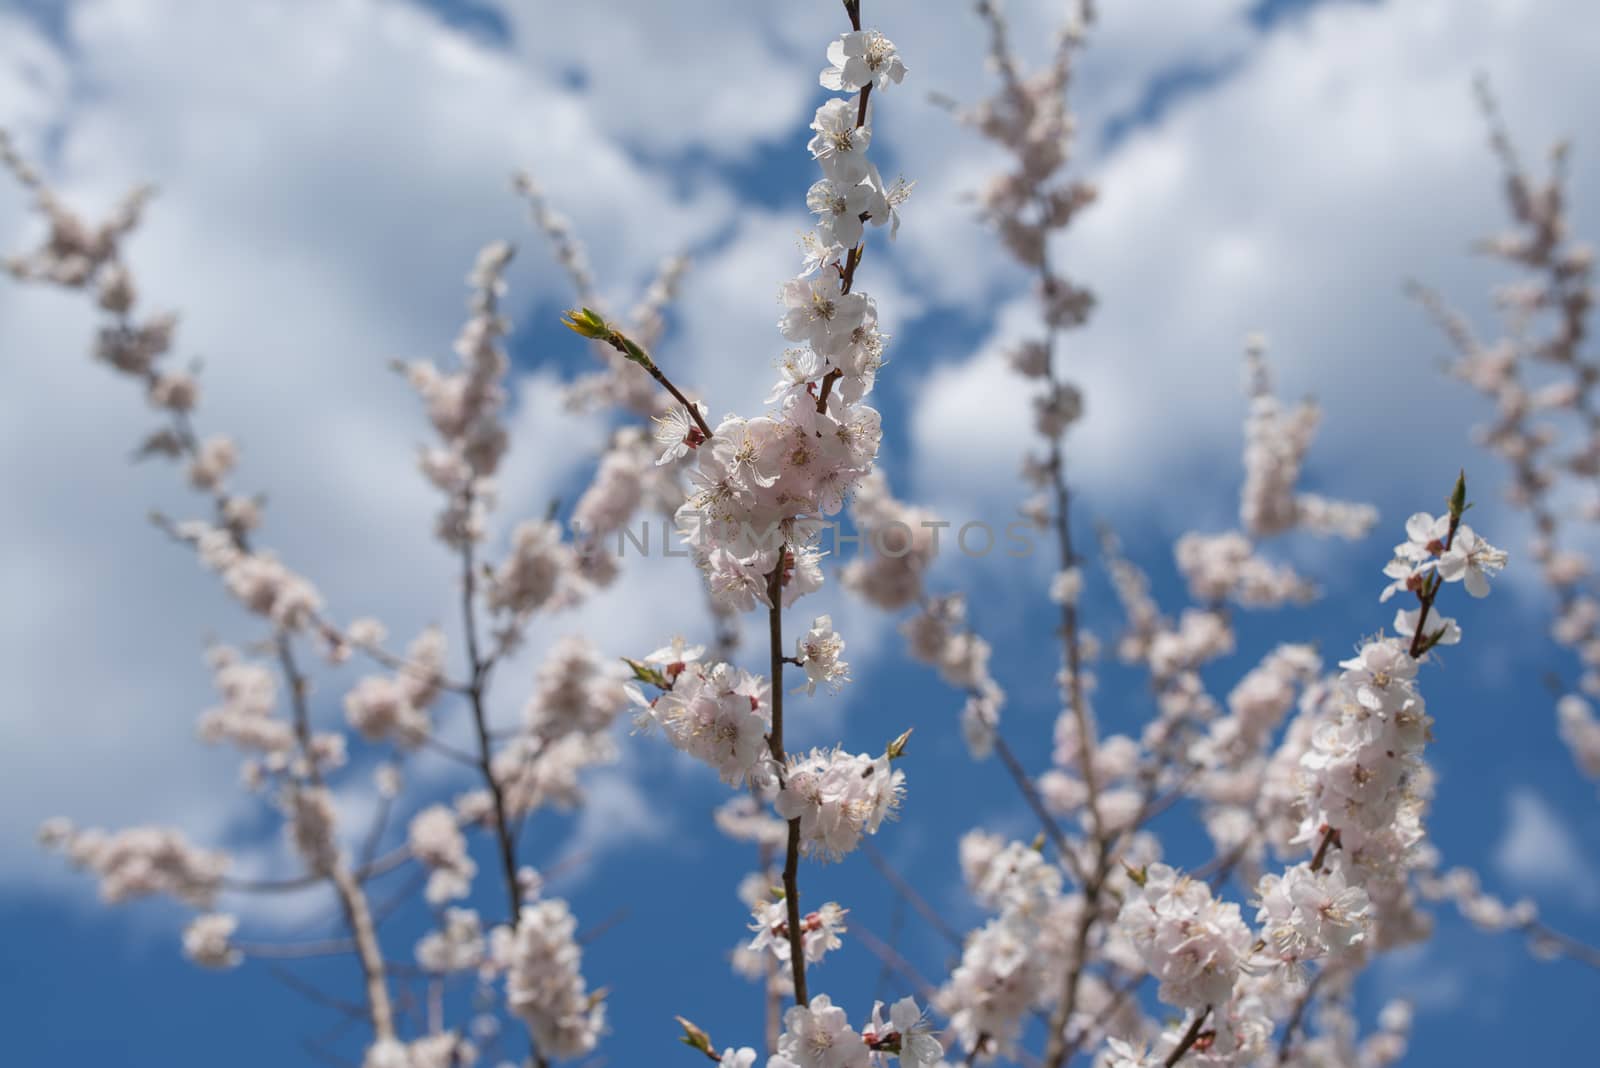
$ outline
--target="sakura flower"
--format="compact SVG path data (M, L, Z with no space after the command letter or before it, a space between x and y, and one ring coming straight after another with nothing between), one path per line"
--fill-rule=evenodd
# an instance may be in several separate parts
M451 908L445 910L442 929L429 932L417 944L415 953L418 964L425 970L437 974L465 971L478 967L485 959L487 945L478 914L471 909Z
M1566 694L1557 703L1557 710L1560 736L1583 773L1591 778L1600 778L1600 723L1588 701L1576 694Z
M684 406L674 406L664 414L653 419L656 425L654 433L655 440L663 451L657 461L658 466L670 463L685 456L705 441L704 433ZM703 414L704 406L699 406Z
M1454 645L1461 641L1461 632L1454 618L1446 617L1435 611L1431 611L1423 625L1426 631L1426 636L1431 642L1435 634L1442 635L1432 644L1443 645ZM1421 612L1421 607L1416 609L1399 610L1392 625L1398 635L1409 638L1415 638Z
M228 968L237 965L243 956L232 944L231 939L237 927L237 919L231 915L219 913L208 913L196 917L185 930L183 936L183 949L186 956L200 966L210 968Z
M944 1059L943 1044L933 1034L925 1013L910 996L896 1002L891 1008L887 1024L882 1019L883 1002L875 1002L869 1027L863 1032L863 1038L873 1049L894 1053L903 1068L930 1068Z
M1031 340L1018 345L1007 352L1007 359L1013 369L1019 374L1028 378L1043 378L1049 373L1050 349L1045 341Z
M847 930L843 920L848 911L832 901L802 917L801 924L803 954L807 963L819 963L827 953L840 947L842 943L839 935ZM792 953L785 901L781 899L757 901L752 907L753 921L749 926L756 934L749 944L749 949L770 951L780 962L789 962Z
M797 640L796 658L807 673L808 682L804 689L809 694L814 694L818 682L828 684L836 690L848 677L849 664L839 658L845 646L844 640L832 629L831 617L825 615L816 618L807 634Z
M775 383L765 402L769 404L777 403L797 394L806 391L813 381L821 377L825 372L823 359L809 348L792 348L787 350L777 364L780 375L779 381Z
M852 249L860 243L864 230L864 219L874 216L874 200L883 200L882 194L869 184L857 184L846 188L825 177L813 184L807 194L807 206L819 219L819 232L823 240Z
M845 1011L833 1005L828 994L819 994L811 997L809 1006L795 1005L788 1009L784 1018L785 1030L779 1039L777 1056L769 1061L769 1068L782 1064L792 1065L796 1068L869 1068L870 1052L861 1035L850 1028Z
M731 478L745 482L759 488L772 487L780 475L763 470L766 447L776 430L773 420L764 417L748 420L733 417L725 420L717 426L711 453L719 470Z
M643 659L645 663L662 666L669 678L674 677L688 665L700 660L707 648L703 645L688 645L683 636L674 636L667 646L662 647L646 655Z
M192 485L201 490L214 490L220 487L223 480L236 464L238 455L236 442L225 436L215 436L201 443L189 469L189 477Z
M1411 696L1410 686L1417 673L1416 661L1397 642L1380 641L1365 644L1357 657L1339 663L1345 671L1340 683L1354 693L1360 705L1375 711L1397 707Z
M413 818L408 830L408 844L412 854L431 872L424 894L429 903L437 905L447 900L468 897L477 865L468 854L466 841L451 810L443 805L435 805L425 809Z
M311 869L319 874L330 874L334 869L340 856L339 845L336 837L337 821L331 793L325 788L288 789L281 803L287 818L285 832L293 847Z
M896 240L900 223L898 208L909 199L917 183L900 177L885 188L875 166L869 171L869 180L873 189L882 191L880 204L875 204L870 214L870 220L874 226L882 226L887 222L890 228L890 240Z
M1143 1044L1136 1045L1120 1038L1113 1037L1106 1039L1109 1056L1106 1061L1106 1068L1156 1068L1162 1063L1162 1059L1157 1057Z
M726 1048L719 1061L719 1068L752 1068L757 1057L756 1051L748 1047L744 1047L737 1050L730 1048Z
M833 98L818 108L811 126L815 133L807 146L830 180L848 186L858 183L867 175L866 151L871 139L870 126L856 126L857 108L853 102Z
M1380 594L1380 603L1385 603L1397 593L1408 591L1417 592L1421 587L1421 580L1427 569L1398 554L1383 569L1383 574L1393 580Z
M1440 577L1447 582L1463 581L1469 594L1478 598L1486 597L1489 592L1488 575L1498 573L1507 563L1507 553L1494 547L1482 539L1469 527L1463 524L1458 529L1449 549L1441 555L1437 565Z
M847 254L843 246L815 232L809 232L800 236L799 243L804 254L799 277L805 277L813 274L826 265L836 263Z
M1050 600L1060 605L1076 605L1082 590L1083 580L1081 570L1075 566L1058 572L1052 580L1049 592Z
M780 294L786 313L778 325L786 338L809 343L819 355L828 355L839 350L847 343L852 332L861 325L869 311L868 298L859 293L843 294L839 275L825 272L817 277L794 279L784 285Z
M903 80L907 70L893 43L877 30L865 30L844 34L828 46L827 54L831 67L822 70L819 83L825 88L835 91L856 92L870 84L882 92L891 82L898 84Z
M1447 514L1435 517L1427 513L1415 513L1406 521L1407 542L1396 546L1395 553L1398 557L1420 563L1444 552L1444 543L1449 531L1450 518Z

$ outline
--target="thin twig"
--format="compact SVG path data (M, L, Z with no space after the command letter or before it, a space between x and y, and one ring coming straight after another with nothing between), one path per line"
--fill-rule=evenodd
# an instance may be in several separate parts
M1198 1014L1181 1039L1179 1043L1163 1062L1164 1068L1173 1068L1196 1043L1201 1036L1203 1025L1210 1013L1212 1007L1208 1005Z
M963 945L964 939L901 874L890 865L873 843L863 840L861 848L869 861L896 893L932 926L942 937L958 948Z

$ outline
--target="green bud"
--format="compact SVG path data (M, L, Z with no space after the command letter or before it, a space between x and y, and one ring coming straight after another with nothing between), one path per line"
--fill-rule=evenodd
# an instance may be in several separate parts
M704 1031L682 1016L674 1017L684 1030L684 1035L679 1038L681 1042L702 1053L715 1057L709 1036Z
M612 332L599 313L587 308L567 310L562 317L562 323L575 332L590 339L607 340Z
M1449 501L1449 513L1453 520L1459 521L1468 506L1466 499L1466 487L1464 469L1459 474Z
M895 739L890 742L886 750L886 756L891 762L904 756L908 741L915 728L907 730Z
M627 664L634 673L634 679L656 687L664 691L672 689L672 684L660 670L650 665L626 657L622 657L623 662Z

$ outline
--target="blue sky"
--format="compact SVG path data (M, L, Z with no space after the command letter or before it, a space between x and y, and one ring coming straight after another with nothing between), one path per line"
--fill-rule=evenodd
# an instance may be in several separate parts
M780 348L771 293L791 269L812 169L803 148L822 48L841 22L835 4L595 3L25 0L0 7L0 118L76 202L95 208L144 177L163 189L131 254L153 302L183 309L183 352L204 358L207 419L242 439L242 481L270 493L269 542L318 579L337 614L380 614L398 635L447 616L452 562L428 539L432 501L411 460L424 426L388 360L445 352L462 315L462 278L478 245L505 236L522 249L511 277L518 389L503 519L580 489L605 427L562 411L554 392L587 358L554 321L570 295L506 184L513 167L532 167L585 239L607 297L624 308L664 256L688 249L696 261L658 356L724 410L755 408ZM1426 277L1479 313L1493 273L1464 256L1468 241L1498 226L1497 177L1471 107L1470 77L1488 71L1530 160L1554 137L1592 129L1600 23L1580 2L1107 2L1074 92L1083 116L1081 170L1103 193L1057 257L1101 296L1095 321L1066 344L1090 412L1071 449L1083 520L1112 522L1169 611L1182 604L1169 544L1182 530L1230 527L1239 489L1239 356L1246 333L1265 330L1285 397L1314 393L1326 408L1306 487L1379 505L1379 530L1356 546L1296 541L1276 548L1330 590L1321 605L1242 619L1240 651L1207 675L1219 695L1279 639L1315 640L1331 659L1386 623L1379 571L1407 513L1437 505L1460 465L1473 480L1478 529L1517 552L1526 530L1496 499L1502 471L1469 442L1478 407L1437 372L1444 348L1399 291L1405 277ZM86 358L93 320L69 298L0 286L0 484L17 507L0 516L9 697L1 709L0 972L19 1065L311 1064L299 1042L339 1021L258 967L204 974L179 956L180 910L159 904L103 909L88 884L31 845L38 821L63 812L87 824L175 823L257 858L277 855L277 837L234 787L234 761L193 741L192 719L213 701L200 651L207 635L245 641L253 631L191 562L142 524L149 507L182 508L167 472L123 462L147 424L136 398ZM920 94L972 99L986 88L979 24L960 3L935 20L917 0L868 0L867 18L900 42L913 74L878 110L880 160L920 182L896 247L875 249L862 276L895 339L876 399L886 418L883 462L898 493L955 517L1010 516L1027 393L998 370L997 349L1030 325L1025 279L1002 261L960 197L996 166ZM585 974L612 990L609 1064L671 1062L674 1013L697 1019L721 1043L758 1043L760 1000L722 962L746 923L733 889L753 860L715 835L707 817L726 791L651 739L622 737L622 763L595 776L588 813L539 816L530 829L531 854L598 937L585 948ZM1492 890L1535 897L1551 924L1600 941L1600 833L1593 794L1559 744L1541 676L1571 665L1540 636L1550 608L1534 580L1510 576L1492 600L1458 606L1469 643L1425 675L1440 783L1431 830L1447 861L1479 867ZM997 764L971 765L953 727L960 700L902 654L890 620L829 593L858 680L838 699L797 702L796 740L868 748L916 726L905 815L876 844L959 927L982 919L961 894L953 841L974 825L1033 833ZM1361 1004L1408 992L1419 1002L1414 1059L1460 1063L1559 1060L1579 1049L1600 978L1575 965L1533 963L1512 938L1480 936L1446 914L1427 949L1375 968ZM1046 564L1010 569L949 561L937 584L966 589L1008 692L1007 737L1042 771L1053 717ZM625 590L539 628L535 644L577 630L626 655L704 626L682 562L650 560ZM807 901L837 899L937 982L949 952L859 858L804 872ZM905 989L857 945L821 966L814 985L855 1006ZM1106 663L1096 707L1105 730L1134 730L1151 711L1140 676ZM313 897L244 913L252 937L314 931L331 904ZM1592 228L1600 171L1580 140L1574 164L1576 223ZM0 247L14 252L35 236L20 195L0 187ZM1019 41L1039 40L1060 4L1013 0ZM1087 601L1090 627L1109 638L1120 621L1098 574ZM296 969L321 988L354 994L347 960ZM403 960L425 920L403 913L385 931ZM342 675L327 676L317 710L336 721ZM414 774L441 797L458 784L424 761ZM1181 860L1197 831L1177 817L1165 829ZM498 714L513 717L525 694L508 684ZM526 683L534 658L505 672Z

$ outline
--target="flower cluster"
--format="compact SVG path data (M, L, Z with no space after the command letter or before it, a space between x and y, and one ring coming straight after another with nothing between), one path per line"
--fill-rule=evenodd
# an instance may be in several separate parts
M36 196L36 207L50 226L46 240L38 249L26 255L6 259L4 269L20 280L40 280L66 287L81 287L102 276L101 303L120 311L131 305L132 282L119 264L120 242L137 227L143 210L153 191L148 187L140 187L124 198L107 220L98 226L89 226L44 186L40 177L16 151L7 135L0 131L0 163Z
M842 569L842 585L886 611L894 611L916 602L923 595L923 579L937 552L938 530L945 526L931 512L905 504L891 496L886 478L880 470L875 470L858 482L848 511L865 547Z
M1600 725L1589 702L1579 695L1567 694L1558 703L1558 716L1560 735L1582 771L1590 778L1600 780Z
M1158 994L1162 1001L1176 1007L1195 1009L1225 1004L1252 954L1253 934L1241 918L1238 905L1215 900L1206 884L1185 876L1164 864L1152 864L1143 872L1137 892L1125 900L1117 920L1121 931L1141 953L1146 968L1160 984Z
M790 757L776 801L777 812L786 820L799 820L801 848L806 854L834 860L857 849L864 834L876 834L883 821L896 813L904 790L904 772L890 767L890 756L851 755L838 748L811 750L807 755Z
M341 851L337 835L337 816L331 791L324 786L308 786L296 781L285 787L280 797L280 806L286 819L285 834L291 846L314 874L331 877L340 865Z
M407 746L414 746L429 736L431 727L428 710L442 690L445 643L443 632L436 628L429 628L421 633L407 649L405 661L393 675L371 675L361 678L343 699L349 725L370 742L392 738Z
M595 1047L605 1023L604 995L588 991L581 970L581 950L575 938L576 921L565 900L547 899L524 906L516 929L496 928L492 938L492 953L498 965L505 970L508 1008L526 1021L543 1056L564 1060L589 1054Z
M1342 956L1365 939L1370 902L1363 888L1347 885L1342 863L1335 861L1316 872L1309 863L1293 866L1280 875L1264 874L1256 890L1260 906L1255 921L1261 926L1265 950L1283 965L1294 968L1313 960Z
M664 664L658 678L666 687L654 698L646 698L638 686L628 686L628 693L639 708L634 721L640 730L659 728L673 746L709 764L727 783L766 782L774 772L766 735L770 728L769 684L767 680L726 664L702 665L697 659L703 649L670 648L653 653L646 663L659 663L667 655L676 658Z
M1320 412L1310 400L1287 412L1273 392L1271 377L1263 358L1264 341L1254 337L1247 348L1247 378L1251 401L1249 417L1246 421L1244 458L1245 480L1240 499L1240 520L1246 532L1257 538L1285 533L1296 528L1353 539L1361 537L1377 522L1377 512L1369 505L1335 501L1297 491L1304 460L1320 420Z
M79 830L63 819L52 819L40 829L40 841L47 847L61 850L74 866L90 871L101 880L100 895L110 904L155 894L166 894L202 908L209 905L219 890L229 860L224 854L199 848L174 829L141 826L112 833L91 829Z
M194 546L201 564L221 576L225 589L249 611L286 630L295 631L306 629L314 624L322 607L322 598L310 580L294 572L268 550L250 551L242 547L237 529L216 526L203 520L187 520L172 526L173 536Z
M798 639L795 660L806 671L807 683L803 688L807 694L814 694L818 683L828 684L836 691L849 677L849 664L840 658L846 643L832 627L831 617L824 615L815 619L809 632Z
M235 967L244 957L231 941L239 923L234 916L223 913L204 913L192 920L183 933L182 942L185 956L201 967L221 969Z
M819 963L826 954L842 945L840 935L848 930L843 921L848 911L834 902L828 902L818 909L803 916L801 922L801 943L807 963ZM781 899L758 901L752 908L753 921L749 926L756 934L747 947L757 952L769 952L780 961L788 963L792 950L789 935L785 903Z
M418 942L415 952L418 965L428 972L442 974L465 971L477 968L485 961L487 946L480 918L475 910L451 907L445 910L440 928L428 933Z
M807 1005L795 1005L786 1012L776 1054L768 1059L766 1068L870 1068L884 1064L890 1055L906 1068L930 1068L943 1060L943 1049L914 1000L906 997L891 1006L888 1020L883 1019L883 1004L876 1001L869 1023L859 1032L850 1027L845 1009L833 1004L828 995L818 995ZM720 1063L733 1068L749 1068L755 1057L754 1050L727 1050Z
M493 611L524 617L552 603L558 604L576 595L572 580L577 571L577 561L572 547L563 541L560 527L551 520L524 521L513 531L511 547L505 559L488 577L484 595L487 606Z
M809 148L824 173L806 198L819 220L806 242L808 253L803 274L782 286L780 332L802 347L787 353L770 399L772 414L747 419L730 415L706 435L700 412L676 408L658 422L663 462L695 451L690 492L677 514L678 528L706 572L714 598L729 608L746 612L781 589L785 605L822 584L815 535L816 520L838 513L852 490L870 471L881 437L878 412L860 402L873 386L884 345L874 300L852 287L863 250L863 226L897 223L897 208L910 190L904 184L887 185L865 154L872 138L867 85L882 85L903 78L904 68L890 43L875 31L858 31L837 42L837 66L823 75L823 84L855 85L857 76L871 74L858 103L834 98L817 109Z
M1269 561L1259 556L1249 538L1237 531L1211 535L1189 532L1179 538L1174 548L1178 568L1188 585L1190 596L1199 603L1217 603L1232 600L1247 607L1269 607L1291 602L1307 603L1316 597L1315 587L1287 566Z
M524 710L524 720L528 733L542 739L552 740L571 735L594 736L604 734L628 701L621 681L602 663L598 650L584 638L568 637L557 642L546 655L535 677L533 692Z
M393 1039L381 1040L370 1047L363 1061L362 1068L468 1068L477 1062L478 1052L472 1043L450 1031L423 1037L408 1043Z
M493 477L504 454L508 438L500 420L506 397L502 381L510 363L498 341L510 331L510 325L499 313L498 302L505 289L503 276L514 250L503 241L484 246L467 280L473 291L469 316L454 346L462 368L453 372L442 371L430 361L415 361L404 366L407 379L422 398L440 443L423 449L420 456L421 472L448 498L437 524L437 535L450 546L460 546L484 537L484 508L494 495Z
M430 874L424 896L430 904L439 905L451 899L465 898L470 894L472 880L476 873L476 864L468 854L466 841L459 827L456 815L442 804L426 808L413 817L408 830L408 846L413 856L429 870Z
M261 759L269 770L280 771L287 767L297 745L292 725L276 716L277 688L274 674L263 665L242 658L236 649L219 645L208 651L207 657L213 672L214 684L222 700L221 704L202 713L197 731L202 740L212 744L227 742L244 750L261 754Z

